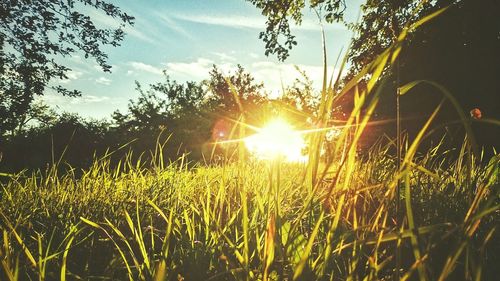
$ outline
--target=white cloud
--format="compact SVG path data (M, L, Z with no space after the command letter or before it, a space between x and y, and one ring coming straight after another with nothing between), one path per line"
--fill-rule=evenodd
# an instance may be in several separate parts
M156 13L156 16L160 18L164 24L163 26L174 31L183 36L190 39L194 39L194 37L174 20L170 17L165 14Z
M283 86L287 87L292 85L296 79L303 80L302 74L296 68L296 66L307 75L312 82L315 89L320 90L322 86L323 74L323 66L318 66L301 64L297 65L288 63L278 63L267 61L259 61L248 65L243 65L246 71L252 74L257 83L263 82L266 89L272 96L277 97L282 93ZM167 74L179 81L200 81L209 78L209 73L214 63L223 74L228 75L237 69L235 62L226 62L222 63L204 58L198 58L197 60L189 62L170 62L165 64ZM328 67L328 79L330 79L332 74L338 75L338 70L334 71L333 67Z
M64 110L68 110L70 105L78 105L91 104L105 102L111 102L112 100L107 96L85 95L78 97L70 97L64 96L54 93L48 93L43 96L38 98L48 104L57 108L60 108Z
M219 58L220 60L225 61L237 61L237 59L235 57L222 52L212 52L212 54L213 54Z
M166 68L168 74L175 78L180 75L183 78L189 77L182 80L202 80L207 78L209 73L210 69L214 63L214 61L207 59L203 58L199 58L193 62L170 62L165 64Z
M75 80L79 78L83 75L83 72L72 70L73 71L69 71L66 75L67 76L69 80Z
M105 77L100 77L94 81L96 82L96 83L104 85L110 85L112 81L112 80L109 79Z
M252 74L257 83L263 82L266 90L274 97L278 96L282 93L283 87L287 87L292 85L296 79L303 80L302 74L296 68L296 66L307 75L312 82L315 90L320 90L322 86L323 76L323 67L319 65L314 65L283 63L279 63L268 61L258 61L248 65L243 65L246 71ZM168 75L179 82L188 81L200 81L209 78L209 73L214 63L223 74L228 75L237 69L236 62L229 61L223 61L224 53L219 53L220 60L213 60L201 57L195 60L182 62L176 61L162 64ZM153 74L161 74L162 70L158 67L140 62L128 62L132 69L127 71L127 76L136 75L141 72L145 72ZM334 71L333 67L328 67L328 80L330 80L332 73L338 76L338 70Z
M128 63L136 72L146 72L157 75L162 75L162 71L160 68L156 67L155 66L140 62L133 61ZM127 74L129 74L128 71Z
M226 15L223 16L219 15L214 15L200 14L196 15L188 14L172 15L172 17L180 20L209 25L215 25L236 28L243 28L264 30L266 27L266 18L263 16ZM320 30L320 26L319 22L308 18L304 18L301 24L297 25L292 21L290 21L290 26L292 30L318 31ZM327 30L336 29L344 30L348 29L344 25L337 23L325 24L323 29Z
M77 80L83 76L83 71L73 70L66 72L67 79L57 79L53 80L57 83L62 84L67 84L71 82L72 81Z
M228 27L237 28L243 28L260 29L265 28L265 17L253 17L234 15L229 15L221 16L198 14L200 15L184 14L178 15L172 15L177 19L197 23L203 24L224 26Z
M250 53L247 55L254 59L260 58L258 57L260 56L256 53L251 52L252 53Z
M83 95L83 96L76 98L71 99L70 103L73 104L85 104L100 103L105 102L110 100L111 99L107 96L103 96L87 95Z
M155 43L155 40L154 40L143 32L137 27L136 26L130 27L132 26L127 26L123 29L126 34L136 38L143 41L150 43Z

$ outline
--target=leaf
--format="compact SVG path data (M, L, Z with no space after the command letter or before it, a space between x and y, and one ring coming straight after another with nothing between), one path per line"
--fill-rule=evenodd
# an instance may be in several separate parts
M297 278L301 275L307 261L310 255L314 241L319 231L319 228L324 218L324 212L322 211L319 217L313 230L306 246L302 253L301 258L299 262L294 271L293 280L297 280Z
M275 221L275 217L274 213L271 213L271 215L268 221L268 225L267 226L265 242L264 251L264 266L263 281L267 280L269 268L272 263L274 259L274 255L275 247L274 243L275 239L276 229Z

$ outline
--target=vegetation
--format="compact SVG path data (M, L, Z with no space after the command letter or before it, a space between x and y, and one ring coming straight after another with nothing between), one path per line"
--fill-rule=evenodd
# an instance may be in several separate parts
M95 156L101 156L108 150L114 150L112 161L113 165L130 151L134 151L133 160L140 156L145 160L149 158L149 154L157 149L156 144L168 141L168 145L162 152L162 156L166 159L174 160L186 153L191 161L203 161L203 152L210 156L211 151L206 142L216 141L219 137L214 135L216 129L214 124L224 122L224 133L229 134L232 125L241 113L229 85L242 95L238 97L241 105L256 117L248 119L255 124L261 123L269 109L270 100L263 90L263 85L255 82L253 77L240 66L234 72L225 77L215 65L210 72L210 77L207 81L179 83L165 75L165 80L151 85L146 89L138 82L136 90L140 93L138 98L129 102L127 112L113 112L112 121L86 120L74 114L66 113L58 114L42 103L33 104L31 110L26 113L25 127L14 135L6 135L0 142L0 151L4 159L0 163L0 169L5 172L16 172L27 170L45 169L47 165L53 165L60 160L74 168L89 168ZM295 98L303 87L296 85L285 97L276 101L288 106L289 110L295 109L304 102L308 103L311 98L302 96L302 100L295 104ZM60 166L60 170L64 170L66 166Z
M105 144L114 135L118 147L105 146L92 157L86 156L87 168L76 168L64 163L67 151L65 146L46 169L0 174L0 278L8 280L94 280L101 279L124 280L463 280L492 280L500 273L495 263L500 243L497 231L500 214L500 156L487 157L477 147L472 128L472 121L498 125L498 121L473 119L466 114L452 94L440 84L429 80L416 80L397 87L400 99L411 97L420 86L425 85L440 93L441 100L414 135L383 136L370 150L359 152L363 136L370 133L373 115L385 96L394 96L387 73L396 67L402 49L414 31L447 11L443 7L415 21L408 22L387 46L348 80L341 79L349 57L338 63L339 75L329 79L325 54L323 86L317 99L313 98L309 81L294 84L280 100L271 101L258 92L263 89L241 67L227 78L214 66L209 80L202 83L179 84L169 78L144 90L138 83L139 100L130 102L127 114L115 112L113 125L82 120L72 115L55 115L40 105L31 115L39 122L35 138L61 126L66 138L76 138L79 147L93 143ZM295 119L298 128L305 123L315 128L308 131L308 163L287 163L282 156L264 161L252 159L242 142L258 119L277 115ZM451 105L465 133L462 145L453 151L444 146L448 135L432 145L421 147L433 133L432 126L446 105ZM220 154L219 161L191 162L182 149L178 159L172 154L183 141L192 141L192 147L199 147L198 140L209 139L221 116L230 121L229 132L207 155ZM351 109L336 130L334 138L327 137L340 101L352 96ZM130 134L137 139L137 144L127 141ZM28 132L19 139L32 137ZM60 140L52 137L52 145ZM155 140L145 136L158 135Z
M4 280L96 279L101 278L140 280L273 280L277 279L316 280L391 280L394 273L395 243L401 243L402 267L401 275L405 278L420 276L423 280L491 280L499 273L495 261L499 243L497 231L499 215L498 156L486 163L468 154L466 144L462 149L460 158L450 162L446 153L437 147L417 157L401 172L396 171L396 159L387 153L391 146L379 144L363 159L358 159L343 167L341 158L327 170L327 174L311 189L304 180L305 167L297 164L250 162L210 167L188 168L182 158L168 166L159 161L150 169L143 168L145 163L124 161L115 169L111 169L107 158L97 161L79 177L72 172L59 176L54 166L47 174L17 175L3 185L0 214L3 241L0 253L2 260L1 275ZM399 220L395 212L394 190L399 177L404 179L405 199L408 214L401 218L406 226L398 225ZM344 159L356 156L347 154Z
M55 79L67 79L70 68L61 63L61 59L79 52L87 58L93 58L102 70L109 72L112 66L107 63L108 56L103 50L106 45L117 47L124 38L124 27L133 24L134 17L122 12L119 7L104 1L79 0L75 1L45 1L7 0L0 4L0 135L22 129L33 102L36 95L44 95L46 88L50 88L63 95L74 96L80 95L80 91L67 89L63 86L50 84ZM99 13L116 20L119 24L118 28L100 28L95 23L95 16L91 12Z
M333 22L344 22L354 33L349 50L349 68L343 81L348 82L394 42L405 27L445 7L450 6L448 10L437 18L409 34L405 41L403 49L394 68L388 68L383 71L387 87L386 91L396 93L397 87L415 80L425 79L439 83L450 91L461 106L468 111L478 107L487 119L499 120L498 100L499 84L491 81L496 81L496 73L500 72L500 58L497 54L500 47L499 33L500 19L500 2L492 0L483 1L465 0L441 0L435 1L403 0L390 1L372 0L364 1L361 17L358 22L347 22L344 16L346 7L351 3L342 0L320 1L291 0L273 1L247 0L263 11L267 20L266 30L261 32L260 38L265 42L266 55L274 55L281 60L286 59L295 46L300 45L290 27L293 24L302 24L304 8L315 9L320 20L326 25ZM441 93L432 87L423 84L413 90L417 93L401 100L402 116L405 128L411 136L415 136L426 121L427 117L441 101ZM448 128L454 125L456 120L455 109L451 106L444 105L435 124L443 133L447 133L454 146L458 145L463 138L463 131L459 134L455 131L450 134ZM473 129L479 143L491 147L497 145L500 127L481 124L473 124ZM394 97L389 95L383 95L375 112L378 120L386 120L396 115ZM346 94L337 104L341 109L340 113L352 111L353 105L353 92ZM394 126L379 126L380 131L395 136L395 132L391 131Z

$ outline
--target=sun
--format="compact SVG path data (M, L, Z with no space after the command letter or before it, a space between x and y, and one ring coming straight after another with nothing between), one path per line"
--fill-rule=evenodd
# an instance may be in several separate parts
M308 158L303 153L306 144L302 134L294 129L289 123L282 119L274 119L258 130L256 134L250 136L244 139L245 146L257 159L267 160L280 159L289 162L305 162Z

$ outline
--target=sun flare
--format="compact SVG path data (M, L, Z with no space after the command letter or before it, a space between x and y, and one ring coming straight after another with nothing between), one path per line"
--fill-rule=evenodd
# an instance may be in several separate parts
M288 162L303 162L307 161L307 157L303 152L306 144L302 134L294 129L289 123L282 119L274 119L261 129L259 129L257 133L244 139L245 146L256 158L264 160L281 159Z

